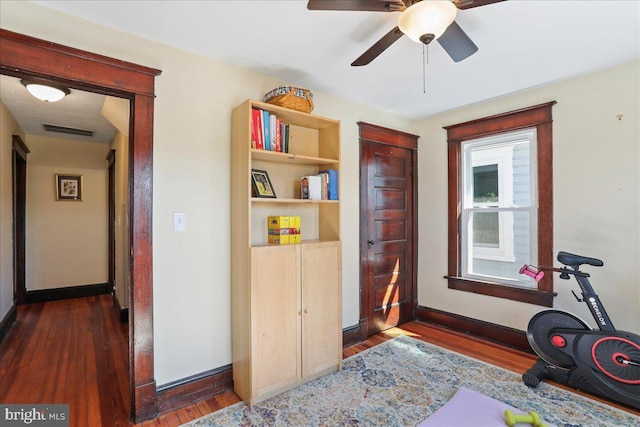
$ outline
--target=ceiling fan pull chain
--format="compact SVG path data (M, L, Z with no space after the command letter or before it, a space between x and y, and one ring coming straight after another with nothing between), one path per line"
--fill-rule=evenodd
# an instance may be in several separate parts
M427 94L426 93L426 64L428 64L428 44L422 44L423 50L423 93Z

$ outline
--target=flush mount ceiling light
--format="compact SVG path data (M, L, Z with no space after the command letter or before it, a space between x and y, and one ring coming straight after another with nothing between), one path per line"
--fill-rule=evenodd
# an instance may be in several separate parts
M46 102L56 102L62 99L71 92L69 89L57 83L39 79L27 78L29 79L22 79L21 82L34 97Z
M457 13L457 7L450 1L439 1L423 0L412 5L403 11L398 20L398 26L400 30L415 42L427 44L441 36L454 20Z

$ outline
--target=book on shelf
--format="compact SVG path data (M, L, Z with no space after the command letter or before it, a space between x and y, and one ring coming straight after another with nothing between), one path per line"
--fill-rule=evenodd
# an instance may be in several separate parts
M252 148L260 149L264 149L264 142L262 132L262 115L260 110L256 109L252 109L252 129L251 127Z
M272 150L271 145L271 135L270 128L271 130L270 121L270 113L264 110L260 110L262 111L262 124L264 140L264 150L270 151Z
M324 177L323 182L324 189L323 187L323 195L327 194L325 200L338 200L338 171L334 169L329 169L318 172Z
M289 124L285 123L275 115L265 110L253 108L251 119L251 148L255 149L285 153L289 153L290 145L290 140Z
M275 120L275 140L276 152L283 152L282 147L282 120L274 116Z
M322 200L322 178L318 175L309 175L301 178L301 199L318 200Z

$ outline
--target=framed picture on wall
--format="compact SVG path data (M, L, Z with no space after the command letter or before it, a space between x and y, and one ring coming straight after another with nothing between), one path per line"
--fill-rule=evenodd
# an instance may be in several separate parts
M83 184L82 175L67 175L55 174L56 196L56 200L61 201L65 200L82 201L83 199Z
M276 198L275 190L274 190L270 180L267 172L263 170L252 169L251 173L252 179L253 189L255 193L255 197Z

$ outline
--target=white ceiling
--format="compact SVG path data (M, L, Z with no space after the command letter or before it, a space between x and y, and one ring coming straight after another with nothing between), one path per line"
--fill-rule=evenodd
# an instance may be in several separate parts
M429 62L426 68L426 93L423 93L422 46L404 36L368 66L352 68L349 64L397 24L398 13L319 11L308 11L304 0L148 1L34 1L45 6L113 28L272 76L299 86L349 99L409 118L418 118L640 59L640 0L617 1L559 1L515 0L459 11L456 21L480 49L476 54L459 63L454 63L436 42L429 47Z

